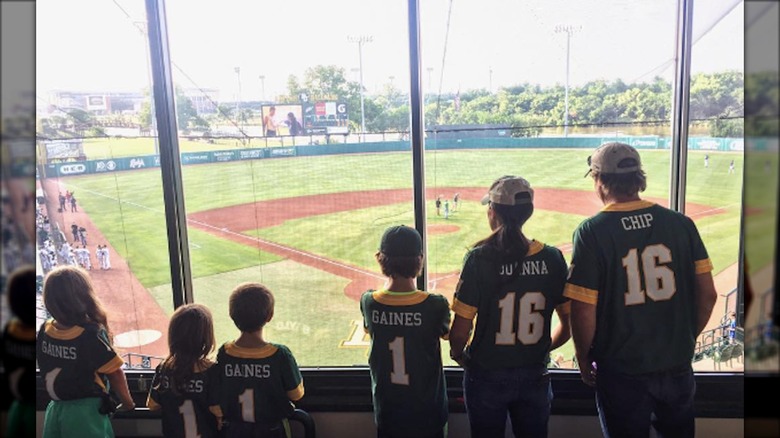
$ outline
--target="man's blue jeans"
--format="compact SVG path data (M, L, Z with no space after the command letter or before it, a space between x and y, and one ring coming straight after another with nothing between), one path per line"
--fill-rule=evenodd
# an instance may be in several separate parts
M648 438L651 425L656 429L657 436L665 438L676 437L694 437L695 431L694 397L695 393L695 382L691 365L686 365L668 371L638 375L627 375L609 371L606 367L598 366L596 382L596 401L604 437L626 438L637 437Z
M515 437L547 437L551 403L553 397L549 373L545 366L507 368L495 370L486 370L468 366L464 373L464 391L466 407L471 429L471 436L481 438L504 437L507 415L511 420Z

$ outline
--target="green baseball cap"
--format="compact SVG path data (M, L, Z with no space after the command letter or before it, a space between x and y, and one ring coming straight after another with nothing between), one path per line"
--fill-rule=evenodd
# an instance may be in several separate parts
M379 251L387 256L410 257L422 255L422 238L416 229L404 225L389 227L382 236Z

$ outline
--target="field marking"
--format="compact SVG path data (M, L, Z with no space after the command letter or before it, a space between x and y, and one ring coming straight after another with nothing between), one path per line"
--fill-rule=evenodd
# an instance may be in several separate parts
M187 218L188 223L196 224L209 229L263 244L296 254L301 256L328 264L360 274L369 276L376 279L384 279L385 277L372 272L313 254L257 237L249 236L245 234L229 230L222 227ZM82 188L77 185L71 185L74 187L89 193L109 199L118 202L134 206L149 211L160 214L164 214L163 211L146 206L133 202L119 199L100 192Z

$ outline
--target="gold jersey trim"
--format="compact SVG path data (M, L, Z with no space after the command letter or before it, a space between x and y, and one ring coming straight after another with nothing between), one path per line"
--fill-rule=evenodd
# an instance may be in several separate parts
M657 204L652 202L644 200L637 200L639 201L634 201L619 203L611 203L603 207L601 211L610 212L623 212L639 210L651 207Z
M73 326L67 329L59 329L53 325L53 320L50 320L45 323L45 333L49 336L55 339L62 340L72 340L80 336L84 332L84 328L79 326Z
M20 320L15 318L9 323L8 330L8 334L20 341L34 341L36 338L36 331L34 327L29 327L24 325Z
M455 298L451 307L452 311L457 315L466 319L471 320L475 318L477 311L477 307L466 304L462 302Z
M407 306L421 303L427 299L430 295L426 292L421 291L403 292L391 292L384 290L372 292L372 298L379 303L391 306Z
M105 374L110 374L121 368L124 364L124 361L118 356L116 356L110 360L98 369L96 373Z
M271 344L266 344L265 346L258 348L248 348L237 346L234 342L230 342L225 345L225 352L234 357L249 359L260 359L269 357L276 353L278 349L277 347Z
M598 301L598 291L569 283L565 285L564 295L565 297L582 302L595 305Z
M702 274L710 272L714 269L711 261L708 257L707 259L699 260L695 261L695 274Z
M295 401L299 400L303 397L305 392L303 382L301 382L297 387L292 390L288 391L287 392L288 397L291 401Z

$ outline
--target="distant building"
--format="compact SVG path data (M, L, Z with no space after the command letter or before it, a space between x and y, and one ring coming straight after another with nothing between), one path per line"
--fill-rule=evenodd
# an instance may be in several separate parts
M219 91L216 89L184 89L183 94L191 100L198 115L211 114L217 114L217 105L219 102Z
M45 113L53 113L60 109L77 108L98 115L123 114L134 114L139 112L144 101L149 98L141 92L84 92L62 91L58 90L49 93L48 98L49 105Z

